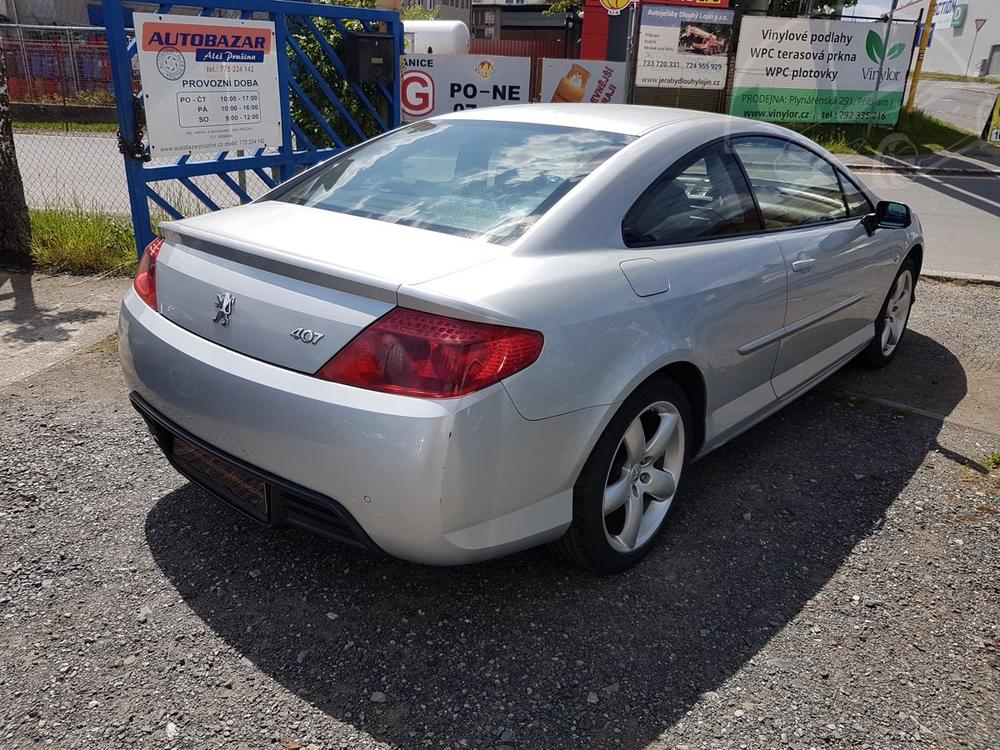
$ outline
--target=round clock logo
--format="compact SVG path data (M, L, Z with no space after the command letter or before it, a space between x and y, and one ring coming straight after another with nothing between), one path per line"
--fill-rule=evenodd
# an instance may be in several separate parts
M156 59L156 66L158 71L165 79L173 81L181 78L184 74L186 65L183 55L176 47L164 47L157 52Z

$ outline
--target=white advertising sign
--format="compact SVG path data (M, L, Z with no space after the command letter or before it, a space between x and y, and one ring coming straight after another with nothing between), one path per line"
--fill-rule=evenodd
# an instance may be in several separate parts
M910 58L914 30L910 24L893 24L886 39L887 24L747 16L743 18L737 52L731 114L777 122L866 123L892 125L898 119Z
M134 13L138 59L151 155L158 158L203 152L280 146L282 141L274 26L272 22L142 13Z
M668 6L651 4L642 6L636 73L636 87L723 89L726 83L728 53L731 45L734 10Z
M585 60L546 59L543 62L543 72L541 86L541 102L579 102L602 103L625 103L625 84L626 66L625 62L617 62Z
M531 70L531 58L475 55L419 55L404 55L401 59L401 109L403 119L410 121L466 109L528 102Z

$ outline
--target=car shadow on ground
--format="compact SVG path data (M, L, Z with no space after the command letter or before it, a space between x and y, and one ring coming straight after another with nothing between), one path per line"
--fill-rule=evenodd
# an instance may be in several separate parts
M941 422L841 398L832 389L807 396L689 469L683 494L662 540L643 564L620 577L595 577L536 550L480 565L449 569L423 567L340 548L295 530L268 532L243 521L189 484L161 498L147 516L146 536L155 560L195 614L261 671L329 715L394 745L490 746L502 735L517 747L645 747L704 695L739 670L816 595L859 541L879 528L885 512L936 443ZM962 368L956 357L935 342L910 331L908 349L930 356L949 378L948 399L962 398ZM880 374L904 389L907 364L902 356ZM386 694L385 702L371 702L374 691ZM796 679L821 679L820 675L797 674Z
M0 303L12 301L11 305L0 309L0 327L6 328L0 336L6 342L26 342L43 341L58 342L70 340L72 326L106 316L103 311L78 307L70 309L52 309L39 306L36 301L32 284L32 275L28 273L15 273L0 270ZM9 281L9 291L4 291Z

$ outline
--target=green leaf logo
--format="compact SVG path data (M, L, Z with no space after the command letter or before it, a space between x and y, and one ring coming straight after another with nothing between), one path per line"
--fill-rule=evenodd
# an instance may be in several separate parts
M886 57L890 60L900 56L904 52L906 47L905 43L897 43L890 48Z
M877 32L873 30L869 30L866 39L866 51L870 59L876 63L882 62L885 56L885 51L882 39Z

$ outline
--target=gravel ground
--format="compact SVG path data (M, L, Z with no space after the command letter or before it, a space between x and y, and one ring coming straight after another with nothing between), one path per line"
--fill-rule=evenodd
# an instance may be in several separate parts
M989 456L1000 450L997 392L989 393L1000 361L1000 289L925 283L901 357L878 375L848 370L689 470L685 495L662 542L643 565L620 577L593 577L536 551L461 569L425 568L344 549L297 531L262 531L205 496L168 468L125 400L112 341L0 390L0 696L0 746L286 748L462 747L475 748L802 748L1000 748L1000 469L988 470ZM946 416L976 398L962 425L883 406L876 398Z

